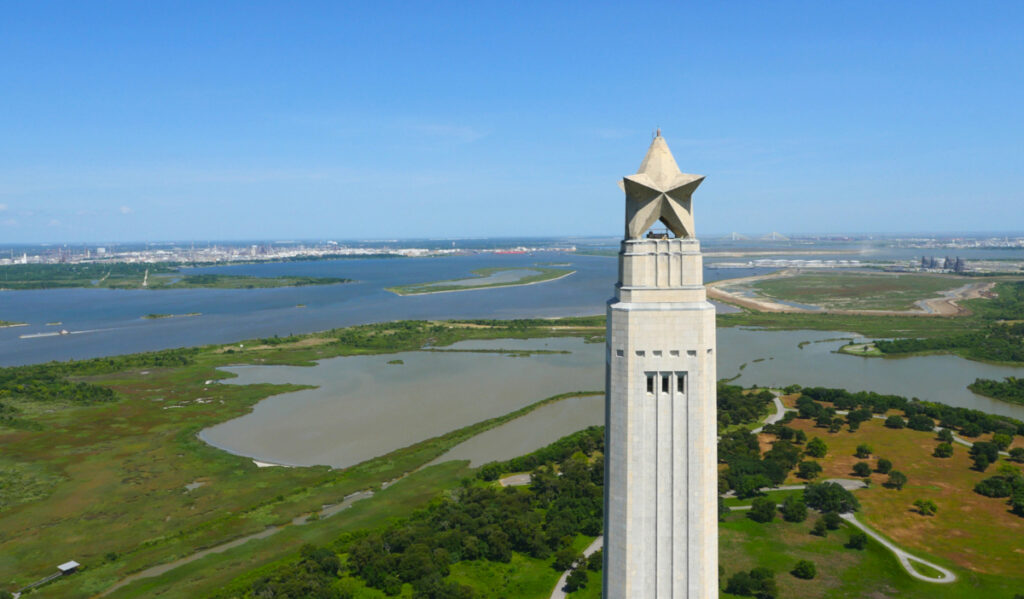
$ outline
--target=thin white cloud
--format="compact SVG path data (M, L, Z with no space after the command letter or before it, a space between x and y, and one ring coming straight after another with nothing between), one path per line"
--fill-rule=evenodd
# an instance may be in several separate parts
M61 222L59 220L55 219L51 219L48 223L49 228L50 227L59 227L61 226Z
M3 225L10 227L13 227L18 226L18 222L16 219L10 218L3 221Z
M8 205L4 203L0 203L0 212L3 212L8 210Z
M125 205L121 205L123 206L120 206L119 210L121 214L126 215L130 214L134 211L133 210L130 206Z

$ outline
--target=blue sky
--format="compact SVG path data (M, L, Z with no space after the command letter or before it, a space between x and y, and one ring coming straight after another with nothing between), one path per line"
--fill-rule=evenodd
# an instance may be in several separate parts
M749 232L1003 231L1024 229L1024 2L734 2L674 3L530 2L4 2L0 12L0 242L589 235L620 234L624 209L617 179L636 170L655 127L661 127L682 169L708 176L694 199L698 234Z

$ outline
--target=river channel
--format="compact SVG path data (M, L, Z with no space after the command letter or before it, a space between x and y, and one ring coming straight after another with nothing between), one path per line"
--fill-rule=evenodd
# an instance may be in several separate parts
M272 397L258 403L250 414L204 430L200 435L206 442L236 454L277 464L348 466L485 419L499 416L558 393L603 389L604 343L587 343L578 338L470 341L455 344L450 349L544 350L569 353L537 353L522 357L499 353L417 351L386 355L342 357L323 360L316 367L242 366L224 369L238 375L225 384L286 383L309 384L318 387ZM834 353L850 334L814 331L769 331L729 328L719 329L719 377L739 376L735 384L827 386L892 393L1024 419L1024 407L976 396L965 387L976 378L999 378L1024 375L1024 369L969 361L955 356L923 356L900 359L863 358ZM574 431L603 422L603 401L599 398L584 398L548 405L453 449L447 456L479 463L521 455Z

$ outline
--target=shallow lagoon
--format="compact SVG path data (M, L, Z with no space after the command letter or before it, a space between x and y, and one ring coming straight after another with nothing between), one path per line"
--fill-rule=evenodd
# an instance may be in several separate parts
M602 389L604 373L604 344L589 344L578 338L469 341L452 345L452 349L567 350L570 354L535 354L525 358L493 353L404 352L399 354L331 358L314 367L250 366L227 368L239 376L228 384L275 383L287 382L316 385L320 387L273 397L259 403L250 414L202 431L200 436L209 443L238 454L273 463L344 467L488 418L499 416L561 392ZM719 330L719 377L726 378L741 374L735 384L829 386L900 394L1012 416L1024 420L1024 407L977 396L965 388L976 378L1020 377L1024 369L973 362L954 356L923 356L896 360L854 357L835 353L844 341L823 341L851 334L810 331L765 331L731 328ZM521 455L572 432L603 421L603 401L585 397L562 406L552 404L488 432L453 449L445 458L471 459L476 463ZM386 364L395 358L406 362L401 365Z

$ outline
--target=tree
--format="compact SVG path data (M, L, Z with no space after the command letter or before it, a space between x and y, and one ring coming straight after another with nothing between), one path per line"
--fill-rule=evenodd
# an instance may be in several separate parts
M844 488L840 484L831 482L811 483L804 488L804 500L807 506L823 512L836 512L840 513L856 511L859 507L859 503L852 493Z
M862 459L868 458L872 453L872 449L870 445L865 444L861 444L856 447L855 453L855 457Z
M802 430L797 429L794 439L795 444L802 444L807 441L807 437L806 433ZM791 412L787 414L792 414Z
M822 471L822 467L818 462L809 460L810 461L803 461L798 464L798 469L797 476L805 480L812 480L818 476Z
M891 471L892 467L892 463L890 460L883 458L878 458L876 465L876 471L882 474L887 474Z
M823 514L823 520L828 530L838 530L840 526L842 521L838 513L834 511L830 511Z
M849 540L845 547L858 550L865 549L868 539L866 534L860 531L853 531L850 535Z
M903 488L908 481L906 475L898 471L891 471L885 486L899 490Z
M749 513L749 518L757 522L764 523L771 522L774 518L777 507L775 502L766 497L758 497L753 500L751 509Z
M933 453L933 457L944 458L949 458L953 456L954 450L952 444L947 442L943 442L937 445Z
M1012 437L1010 435L1003 433L997 433L993 435L991 442L997 446L1000 451L1005 451L1012 441Z
M943 442L950 443L954 443L954 436L952 432L948 428L944 428L938 432L938 439Z
M913 430L929 432L934 430L935 425L933 419L925 414L919 413L909 417L907 423L907 427Z
M827 527L824 518L818 518L815 522L811 530L811 534L822 537L827 537Z
M798 578L808 580L815 578L816 574L816 567L814 563L808 560L799 560L790 574Z
M585 569L573 569L567 578L566 583L563 587L563 590L570 593L586 587L588 580L588 575Z
M914 502L915 507L922 516L933 516L937 511L937 506L933 501L925 499L919 499Z
M990 461L987 455L983 453L979 453L974 456L974 468L980 472L984 472L990 465Z
M1011 460L1018 462L1024 462L1024 448L1018 447L1009 450L1009 456Z
M901 416L897 415L893 415L888 417L885 421L885 426L889 428L896 429L901 429L906 426L906 422Z
M856 476L863 477L865 478L870 477L871 471L870 463L865 462L861 461L856 463L852 468L853 472Z
M814 437L806 444L806 453L812 457L823 458L827 453L828 449L826 443L818 437Z
M807 516L807 508L802 498L796 494L787 496L782 505L782 512L784 520L788 522L802 522L806 520Z
M553 569L560 572L570 569L582 556L571 546L567 546L558 550L555 554L554 561L552 565Z

